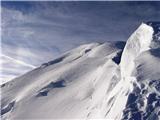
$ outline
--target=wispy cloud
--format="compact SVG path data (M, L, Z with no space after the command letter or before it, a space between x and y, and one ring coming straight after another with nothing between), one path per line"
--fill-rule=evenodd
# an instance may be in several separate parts
M0 62L1 67L0 65L0 84L1 84L10 80L20 75L24 74L24 73L29 71L30 70L34 69L35 67L35 66L28 64L24 62L10 57L2 54L0 56L1 61Z
M35 68L35 66L29 64L24 62L10 57L2 54L1 56L15 62L15 63L20 64L24 66L29 66L27 67Z

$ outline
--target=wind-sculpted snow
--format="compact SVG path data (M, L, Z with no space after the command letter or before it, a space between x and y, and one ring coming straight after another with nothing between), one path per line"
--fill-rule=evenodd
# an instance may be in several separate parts
M160 72L160 67L156 65L160 65L160 61L159 57L160 55L159 49L153 47L153 45L151 48L151 43L155 42L153 32L154 34L153 28L144 24L142 24L132 35L127 42L125 47L123 51L122 57L120 65L121 73L121 79L128 83L128 86L131 86L129 90L130 92L126 95L128 96L127 100L126 105L123 111L123 115L122 119L147 120L145 119L152 120L156 120L160 119L160 92L156 89L159 88Z
M108 42L103 44L95 43L83 45L70 51L65 53L57 59L43 64L39 67L5 84L1 85L2 94L1 107L2 107L1 111L2 119L75 119L109 119L118 120L122 119L127 120L156 120L160 119L160 67L158 66L160 63L160 48L151 44L155 42L152 27L145 24L142 24L130 37L126 44L123 42Z
M122 55L121 64L120 62L121 72L122 78L127 79L127 77L131 77L133 75L131 75L135 65L134 61L138 55L144 51L148 50L150 46L152 39L153 31L152 27L149 26L145 24L141 24L141 25L131 36L128 40L123 51Z
M129 95L128 101L127 102L126 107L124 111L124 118L129 119L129 118L138 119L147 119L156 120L160 119L159 112L160 114L160 88L159 90L160 82L160 67L158 66L160 63L160 58L157 56L153 56L150 51L152 50L148 50L143 53L136 58L135 63L136 63L135 66L134 76L136 76L136 81L133 82L133 89Z

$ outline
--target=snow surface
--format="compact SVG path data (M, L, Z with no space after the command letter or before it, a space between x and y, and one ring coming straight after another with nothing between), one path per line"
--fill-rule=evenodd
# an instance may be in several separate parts
M153 43L153 31L152 27L145 24L142 24L131 36L126 43L122 42L109 42L102 44L98 43L86 44L67 52L60 57L52 61L43 64L39 67L11 81L1 85L1 113L2 119L68 119L110 119L114 120L127 119L139 120L144 119L156 120L160 119L160 67L158 66L160 63L160 48L151 47L151 43Z

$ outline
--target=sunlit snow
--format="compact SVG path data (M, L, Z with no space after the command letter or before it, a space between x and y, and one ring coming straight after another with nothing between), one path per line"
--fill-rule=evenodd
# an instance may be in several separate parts
M52 61L44 63L39 67L5 84L1 85L2 93L2 109L1 111L2 119L69 119L111 119L118 120L122 119L124 120L129 119L138 120L145 119L156 120L160 119L160 48L151 44L155 42L153 38L154 33L154 29L149 25L142 23L139 27L130 37L126 43L118 41L119 42L94 43L83 45L65 53L60 57Z

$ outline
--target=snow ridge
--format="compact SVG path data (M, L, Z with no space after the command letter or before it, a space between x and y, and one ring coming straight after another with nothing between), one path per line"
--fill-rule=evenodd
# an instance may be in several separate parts
M121 75L123 79L124 79L130 76L131 78L133 70L135 66L134 61L138 55L139 55L143 52L149 49L150 49L150 47L152 39L153 32L154 32L152 27L149 26L143 23L142 23L138 29L133 33L129 39L128 39L122 54L120 66L121 70Z
M136 76L132 75L132 74L135 70L135 60L141 53L150 49L150 43L151 45L153 31L152 27L149 26L143 23L142 23L138 29L133 33L127 41L122 53L120 65L121 79L117 85L116 84L115 90L113 90L111 95L112 97L116 96L116 99L110 111L107 115L106 118L109 119L119 119L123 118L124 115L123 115L122 111L125 109L129 94L134 88L133 83L136 82ZM116 109L116 114L115 112Z

